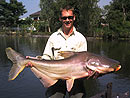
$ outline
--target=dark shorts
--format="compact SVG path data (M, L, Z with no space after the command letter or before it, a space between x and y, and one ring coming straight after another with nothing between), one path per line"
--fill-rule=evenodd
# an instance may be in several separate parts
M86 95L86 94L83 80L82 79L78 79L74 81L74 84L70 92L67 92L66 83L66 81L62 80L60 80L54 85L48 88L46 92L46 97L49 98L87 98L85 97Z

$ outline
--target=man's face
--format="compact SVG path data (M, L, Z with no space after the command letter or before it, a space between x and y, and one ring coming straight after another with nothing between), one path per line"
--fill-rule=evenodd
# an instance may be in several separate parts
M60 21L62 21L63 27L67 29L71 29L69 28L73 27L73 23L75 19L75 17L72 11L70 10L66 11L68 10L63 10L62 13L62 17L61 15Z

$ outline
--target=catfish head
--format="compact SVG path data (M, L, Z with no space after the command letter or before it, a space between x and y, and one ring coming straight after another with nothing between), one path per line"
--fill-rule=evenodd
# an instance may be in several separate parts
M96 73L97 75L97 73L102 74L108 73L112 72L117 71L121 68L120 62L117 61L106 57L91 53L87 53L88 56L85 57L87 57L86 66L88 69Z

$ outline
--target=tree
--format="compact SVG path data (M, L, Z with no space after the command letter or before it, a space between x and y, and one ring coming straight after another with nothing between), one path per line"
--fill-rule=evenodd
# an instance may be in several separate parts
M43 21L46 21L47 22L49 27L50 27L52 31L54 31L61 25L59 21L58 22L59 16L59 12L60 8L66 5L70 5L74 7L75 12L76 16L75 26L82 32L86 35L94 35L94 28L96 28L99 20L100 14L100 10L101 10L97 5L97 4L99 0L40 0L41 14Z
M118 37L116 38L121 37L126 37L130 36L130 31L129 33L130 29L130 1L128 0L113 0L110 5L108 9L106 10L108 10L106 15L107 19L107 21L109 24L109 29L112 31L111 36L112 37Z
M41 20L45 22L46 23L45 27L48 27L48 31L51 32L50 24L52 17L54 14L54 12L52 8L53 4L53 0L42 0L40 1L41 15Z
M1 18L0 16L0 21L1 25L4 21L4 24L2 25L12 27L13 26L17 26L17 25L19 22L19 17L25 13L27 12L26 9L23 8L26 6L23 6L22 2L18 2L17 0L10 0L10 2L9 3L5 2L5 0L1 1L3 2L0 2L0 6L1 4L0 8L1 8L0 12Z
M9 12L6 8L8 5L9 4L4 1L6 0L2 0L0 3L0 25L1 27L5 25L6 21L6 18L4 17L7 17Z
M80 30L85 33L85 35L91 36L95 36L95 31L97 30L95 30L98 26L98 25L100 18L101 9L99 8L97 4L99 1L97 0L82 0L82 2L80 4L80 11L79 9L80 15L80 28L81 26Z

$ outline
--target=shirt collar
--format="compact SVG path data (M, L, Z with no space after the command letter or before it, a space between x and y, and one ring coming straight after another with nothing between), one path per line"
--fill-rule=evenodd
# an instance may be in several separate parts
M58 35L61 35L65 40L65 36L62 30L62 28L58 29ZM76 28L73 26L73 31L71 35L69 36L75 35Z

